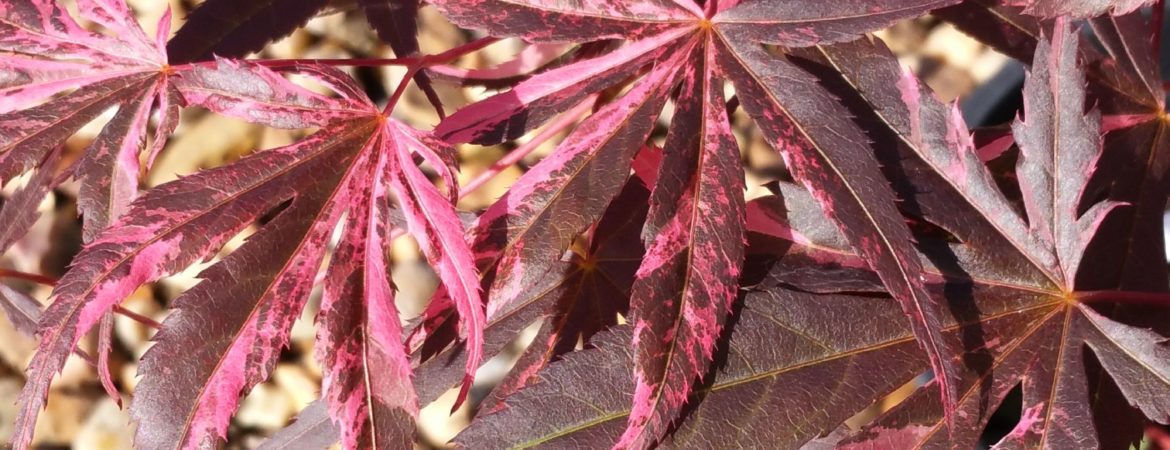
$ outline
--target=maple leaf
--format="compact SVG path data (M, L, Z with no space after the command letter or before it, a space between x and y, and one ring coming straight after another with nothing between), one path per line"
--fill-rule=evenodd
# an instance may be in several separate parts
M1116 446L1135 438L1132 430L1112 430L1101 425L1098 416L1132 414L1133 409L1116 399L1093 404L1082 399L1108 397L1101 389L1114 389L1151 420L1165 423L1169 419L1154 400L1170 393L1166 354L1158 345L1165 330L1150 331L1166 312L1104 302L1125 302L1127 293L1089 293L1084 286L1104 283L1115 289L1156 275L1121 275L1108 268L1112 261L1133 259L1129 245L1115 246L1101 257L1088 260L1086 252L1095 242L1108 242L1100 226L1131 207L1111 198L1118 196L1142 200L1118 173L1096 170L1103 147L1097 111L1085 112L1085 80L1076 65L1078 41L1064 19L1057 21L1051 42L1040 41L1024 91L1026 109L1013 125L1013 135L1020 150L1015 170L1022 209L1003 187L1001 178L981 161L957 109L943 105L911 75L905 75L878 44L864 40L842 46L821 48L819 56L809 57L841 71L840 78L874 108L870 119L895 131L898 146L916 156L902 159L894 152L884 157L909 189L901 190L911 213L935 225L959 241L958 245L920 244L932 266L926 269L950 280L952 302L976 305L965 320L986 320L990 305L1005 301L1016 302L1015 310L1028 312L1009 334L986 330L964 336L965 360L961 377L954 432L943 432L945 407L930 392L923 392L845 442L856 446L973 445L994 409L1014 386L1023 385L1024 399L1023 419L1002 445L1053 448ZM1102 198L1090 178L1096 176L1103 187L1116 181L1119 191ZM1167 289L1145 285L1138 289Z
M618 316L628 310L629 289L644 251L639 236L640 228L645 219L649 191L646 185L653 183L654 173L643 173L630 179L598 223L587 234L589 242L576 247L571 259L551 268L543 278L544 283L497 309L486 317L484 332L484 356L491 357L505 349L521 331L538 320L544 323L537 335L506 378L481 403L480 410L491 410L502 406L505 399L530 382L532 377L549 364L575 349L579 340L590 341L595 334L617 324ZM467 355L466 345L455 340L449 315L441 315L425 340L415 337L411 355L414 371L414 383L421 404L433 401L459 381L460 371L450 369L464 366ZM331 426L324 402L318 401L305 408L294 423L279 432L268 441L265 448L287 448L303 435L328 436L324 442L334 443L338 434ZM659 163L660 153L647 151L640 154L644 167Z
M489 292L489 310L498 297L509 298L532 283L524 279L539 275L615 194L646 134L599 140L589 133L597 126L614 135L652 121L659 108L648 109L642 97L661 102L662 95L650 92L684 83L678 102L685 110L672 121L660 182L652 195L652 211L643 235L650 246L635 283L631 313L638 335L637 408L618 447L649 445L661 437L684 403L696 378L707 366L740 273L743 211L738 149L728 130L722 88L725 78L735 87L745 110L755 119L770 142L785 156L797 178L808 184L902 302L943 381L942 390L951 392L949 353L938 337L938 309L924 291L908 231L896 209L891 188L873 175L879 170L863 132L845 118L844 109L808 75L790 63L761 49L759 43L796 47L844 41L902 19L956 3L952 1L891 1L874 4L834 3L815 6L782 1L730 3L702 10L696 3L663 1L580 4L573 1L434 2L456 24L537 43L580 42L619 37L631 43L611 53L535 75L506 92L456 112L436 128L436 134L457 142L493 143L518 136L589 94L617 85L647 66L648 73L625 96L581 125L562 147L523 177L513 189L481 217L479 223L500 222L490 240L503 246L496 277ZM533 211L559 211L576 174L589 173L589 182L613 187L591 189L588 206L574 208L572 215L559 215L555 234L524 223ZM604 156L606 179L593 174L601 169L581 168L579 154L596 155L617 151L619 156ZM617 118L603 117L619 104Z
M775 189L780 195L763 197L746 205L750 271L764 271L763 279L744 279L749 292L739 301L717 348L715 362L682 417L660 445L670 448L708 447L714 435L723 446L798 448L818 441L839 448L969 447L976 445L997 403L1020 382L1029 395L1054 395L1068 404L1101 397L1093 417L1108 417L1097 424L1115 423L1133 407L1117 404L1122 395L1149 411L1147 417L1166 422L1157 400L1166 396L1165 370L1151 374L1140 368L1144 362L1164 368L1167 356L1162 335L1103 317L1087 305L1067 305L1059 293L1042 291L1021 280L971 277L941 264L926 266L930 294L948 299L941 330L946 340L966 342L959 387L961 396L954 429L946 430L940 393L930 385L918 389L911 398L860 431L842 427L842 422L919 376L929 362L915 347L913 330L901 319L899 303L888 297L878 276L850 249L846 238L819 211L813 197L796 186L781 183ZM480 416L455 441L463 447L605 446L621 434L633 400L631 326L621 326L593 338L592 347L553 364L500 408ZM1088 354L1050 344L1064 339L1067 345L1087 345L1112 364L1135 392L1114 394L1107 380L1088 379L1089 393L1051 391L1033 376L1056 367L1055 357L1078 361ZM1097 335L1060 337L1059 316L1066 308L1084 312L1084 317L1105 332ZM963 268L977 268L980 260L962 253L967 243L955 245L920 237L925 262L952 251L965 260ZM1040 408L1025 409L1016 437L1051 428L1061 430L1069 415L1047 424ZM1115 340L1133 352L1102 349ZM1106 432L1100 436L1122 442L1134 435L1112 436ZM794 408L794 404L818 405L814 410ZM563 411L554 418L540 412L549 410Z
M975 445L995 408L1015 386L1024 389L1022 420L1000 445L1052 448L1114 447L1134 443L1141 430L1121 423L1170 422L1164 404L1170 390L1164 309L1123 304L1129 296L1141 300L1142 293L1085 292L1082 286L1118 256L1128 258L1129 248L1114 249L1110 258L1087 259L1084 252L1103 237L1101 226L1132 207L1111 198L1124 197L1145 200L1121 171L1096 170L1103 143L1096 111L1085 114L1084 81L1076 66L1077 40L1065 21L1058 21L1051 42L1039 41L1033 70L1025 86L1026 108L1013 130L1020 153L977 150L960 116L902 70L880 42L864 39L840 45L790 50L793 59L851 105L869 104L856 120L875 137L885 169L914 219L939 227L930 234L919 224L917 239L930 295L944 300L939 332L950 347L966 349L953 358L957 396L953 414L934 382L861 431L838 428L844 420L918 375L928 360L907 346L916 333L890 318L898 304L874 295L887 290L864 256L849 247L849 239L819 214L811 196L781 184L783 194L748 203L746 227L754 237L748 261L772 261L767 281L755 283L740 312L731 318L712 373L706 374L662 446L703 447L717 435L720 445L797 447L815 440L848 448ZM626 343L636 338L629 327L593 339L596 348L554 364L500 408L478 418L456 441L465 446L604 445L622 435L638 404L629 361L639 357ZM1003 191L1004 175L990 170L984 160L1006 155L1017 160L1017 194ZM1113 145L1157 140L1157 124L1139 124L1113 137ZM1155 269L1152 275L1120 275L1119 286L1159 276ZM827 406L793 412L792 402ZM532 416L533 411L566 411L554 418ZM1119 187L1102 200L1101 187ZM879 319L852 324L860 317Z
M457 406L466 399L473 371L539 321L536 336L507 378L479 403L480 415L458 441L465 446L589 445L625 448L710 446L714 437L743 446L971 446L1009 391L1023 391L1022 419L1001 445L1037 447L1121 446L1135 442L1141 421L1170 422L1165 309L1130 302L1163 302L1168 273L1139 267L1164 267L1160 220L1166 197L1168 131L1155 44L1141 32L1159 24L1134 10L1145 2L894 0L856 2L632 0L606 3L547 0L435 1L458 26L485 29L492 36L440 55L417 56L416 0L361 0L369 23L400 57L443 117L428 77L511 89L458 111L427 134L388 118L401 89L383 111L347 75L310 61L172 63L256 50L323 8L317 0L208 1L163 53L167 17L154 40L145 37L121 0L78 0L89 32L59 6L40 0L0 0L0 81L0 182L32 172L0 209L0 249L16 241L36 218L36 202L67 177L79 178L87 244L56 288L39 327L41 342L29 368L13 446L26 449L49 384L83 335L97 327L101 384L118 399L108 368L113 308L136 288L216 255L227 240L255 226L244 245L201 273L202 282L179 297L143 360L132 415L139 424L137 442L145 448L200 448L219 445L241 397L269 376L315 283L323 288L316 355L323 369L322 397L267 445L279 448L340 439L346 448L400 448L412 444L419 407L458 383ZM992 46L1032 64L1023 116L980 149L955 109L940 102L865 32L932 11ZM160 119L146 152L148 166L187 105L273 127L317 130L307 138L137 194L138 158L156 110ZM520 137L563 113L535 142L576 124L569 136L480 215L455 212L457 154L447 142L493 144ZM385 258L394 228L412 234L443 284L404 337ZM744 175L728 115L741 106L799 181L771 185L778 194L744 203ZM444 66L456 56L511 35L531 43L515 60L485 71ZM861 431L844 427L842 421L928 370L934 380ZM82 159L67 168L60 145L81 126L116 110ZM1052 33L1038 16L1106 14L1088 21L1101 47L1082 44L1061 17ZM39 313L27 300L0 288L0 306L27 330ZM324 96L287 81L283 70L309 76L332 91ZM646 144L667 105L672 115L662 149ZM434 169L444 193L419 169L420 162ZM817 403L814 414L792 406Z
M227 165L154 188L134 203L129 213L81 252L74 267L58 284L41 329L42 341L31 365L20 424L29 432L53 371L60 370L64 355L96 322L96 318L136 288L210 256L231 237L266 213L280 211L244 245L201 274L204 281L178 298L141 365L142 381L131 413L139 423L138 443L147 447L195 448L222 438L240 396L268 376L309 293L326 249L324 243L344 216L347 234L327 272L321 338L335 348L320 355L327 372L326 395L332 400L331 413L343 428L347 445L396 446L387 424L398 424L398 443L409 441L412 415L417 412L399 331L387 318L396 317L384 263L384 241L388 233L388 192L395 193L407 226L452 292L470 342L469 372L478 366L482 313L474 265L452 204L421 172L413 158L420 155L450 179L443 144L385 117L344 74L325 68L305 69L338 94L338 99L320 95L290 83L278 74L255 64L220 61L215 67L195 66L176 82L188 102L223 114L282 128L322 127L320 131L290 146L263 151ZM361 375L371 363L400 369L371 378Z
M0 91L0 184L33 169L40 175L22 189L20 206L41 197L66 178L54 176L58 148L80 128L111 109L117 111L68 174L82 182L78 208L85 219L84 233L87 242L119 215L138 192L139 151L147 137L147 124L153 109L162 113L156 135L147 148L147 162L152 161L177 123L180 100L162 44L169 30L169 12L161 17L156 38L146 36L122 0L84 0L78 3L82 18L102 26L110 35L84 29L65 9L53 2L37 0L13 0L0 3ZM36 208L5 207L4 249L27 230L36 216Z
M145 149L148 167L178 123L180 96L171 79L173 74L162 46L170 27L169 9L160 19L156 36L152 39L140 28L123 0L85 0L78 2L81 18L103 28L105 33L86 30L63 8L54 2L38 0L14 0L0 3L0 115L0 185L25 172L35 171L29 182L18 190L0 212L5 222L0 231L0 253L26 233L39 215L36 204L51 190L71 176L81 182L77 208L84 217L83 239L88 242L123 212L138 192L139 153L148 137L148 127L152 111L161 112L154 138ZM116 111L76 162L58 174L64 142L81 128L112 109ZM102 318L103 332L99 334L99 374L103 385L114 400L120 400L109 373L108 354L113 317L108 313Z
M1102 115L1105 144L1111 157L1103 158L1089 190L1107 189L1111 199L1134 205L1111 214L1101 226L1101 235L1119 234L1131 237L1116 244L1095 244L1086 249L1088 259L1108 258L1115 263L1099 266L1098 270L1083 274L1080 281L1089 289L1126 289L1162 291L1169 281L1163 271L1127 270L1132 267L1154 267L1164 262L1165 252L1162 240L1162 215L1165 208L1170 168L1167 149L1170 145L1170 124L1164 118L1166 92L1162 85L1155 47L1148 31L1157 27L1156 21L1144 19L1139 10L1126 15L1098 17L1088 22L1105 53L1097 52L1097 44L1083 40L1078 48L1082 60L1090 94ZM935 11L937 15L953 23L963 31L1007 54L1030 64L1041 35L1041 21L1021 14L1020 9L979 0Z

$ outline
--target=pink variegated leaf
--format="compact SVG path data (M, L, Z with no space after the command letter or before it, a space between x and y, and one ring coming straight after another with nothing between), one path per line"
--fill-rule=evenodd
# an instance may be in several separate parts
M326 277L325 291L318 319L319 328L316 354L325 372L322 388L335 424L341 431L341 441L345 448L401 448L411 446L418 406L411 380L410 362L403 345L400 321L394 302L385 261L384 239L387 229L380 205L387 201L384 183L380 180L387 155L370 156L369 177L353 187L357 190L344 229L345 237L331 260Z
M1056 270L1056 255L1033 235L1026 222L1017 212L1017 203L1000 186L1003 170L986 166L984 159L994 160L1009 150L1013 143L1006 129L984 130L972 138L955 105L942 104L933 93L901 68L891 53L877 40L862 39L853 42L817 49L804 54L836 70L845 82L833 87L833 93L855 104L866 105L873 110L854 119L872 130L885 129L884 135L871 131L878 138L875 147L878 159L888 169L905 175L893 184L908 215L937 226L966 244L953 256L963 260L972 277L1010 279L1020 284L1030 284L1040 289L1053 289L1056 284L1050 274ZM980 259L997 258L998 264L976 264ZM992 142L976 149L977 142L988 139Z
M0 79L5 80L0 85L0 185L29 170L54 171L56 158L50 155L83 126L110 110L117 110L82 155L71 175L82 183L78 209L85 218L84 235L89 241L125 210L138 191L139 155L146 147L150 117L156 103L161 107L160 122L147 152L149 161L157 154L177 122L179 103L172 84L175 72L167 64L167 58L156 40L147 36L122 0L85 0L78 3L80 18L100 26L105 32L88 31L56 2L43 0L14 0L0 3ZM31 217L21 211L6 211L1 221L12 225L4 230L4 248L25 231ZM54 188L67 177L38 178L20 194L22 203L35 200L36 194ZM165 34L169 28L169 13L164 13L158 32Z
M662 49L646 79L677 77L680 72L705 80L729 78L745 106L771 141L785 153L797 176L810 185L854 246L862 252L902 302L948 393L955 372L950 345L940 337L938 304L925 292L921 265L891 189L882 178L864 133L848 120L843 107L797 67L765 53L758 42L781 42L794 45L839 41L882 27L897 19L917 15L957 2L886 2L876 8L857 2L803 9L798 2L734 2L706 5L677 1L670 4L694 18L648 33L637 17L615 22L611 16L624 12L625 3L604 6L587 18L575 18L575 10L592 7L549 1L542 10L525 1L503 5L527 23L510 23L473 17L465 5L439 4L458 24L542 42L561 42L607 35L606 26L633 29L617 36L630 40L619 52L642 47ZM656 347L689 346L677 366L670 351L659 352L649 343L638 360L641 381L627 433L618 446L644 446L654 443L665 432L692 391L693 382L706 368L722 314L735 291L742 255L729 250L741 244L742 229L703 227L678 210L710 212L709 223L739 223L743 206L722 208L719 200L740 196L742 174L708 173L708 197L687 194L700 184L696 174L712 169L699 163L714 158L726 162L728 154L710 155L721 147L711 145L697 151L659 178L661 187L644 233L658 258L643 261L646 292L661 292L644 303L643 313L666 303L663 315L639 324L647 337L665 343ZM531 261L552 261L581 230L561 226L567 214L530 234L529 224L503 218L526 220L566 208L539 209L536 216L524 211L544 203L524 201L540 184L525 182L559 176L558 166L571 146L564 145L532 170L503 198L478 219L480 224L502 222L493 228L500 237L483 232L473 236L482 268L497 267L489 295L488 312L491 316L497 298L512 298L542 277L550 266L533 266ZM537 75L510 91L464 109L437 127L438 134L455 141L494 142L526 132L532 116L538 124L569 102L539 104L543 109L529 111L526 105L549 98L535 81L556 90L568 87L586 92L577 79L594 81L599 67L584 60ZM709 251L721 279L695 288L693 297L688 297L687 282L675 289L672 276L699 267L673 257L697 249ZM814 23L825 36L808 33L803 40L776 40L784 36L749 35L742 13L781 29L791 23ZM712 81L703 102L722 101L722 81ZM629 56L623 62L610 55L599 59L620 68L646 65ZM641 80L612 103L624 102L646 84ZM670 316L686 316L686 326L672 324ZM758 5L786 6L777 15ZM705 314L689 314L684 298ZM558 88L551 74L570 76ZM719 133L722 142L736 146L728 133ZM574 215L591 210L589 206L571 208ZM730 245L720 232L735 234ZM527 32L526 26L542 26L538 32ZM704 239L724 245L698 245ZM519 209L501 207L505 200ZM588 23L592 29L581 31L581 23ZM696 234L711 237L688 241ZM535 236L560 236L553 241ZM723 110L707 104L705 111ZM694 89L682 88L683 98ZM508 237L516 232L523 240ZM661 23L673 21L667 14ZM667 63L680 57L680 64Z
M278 73L254 63L217 59L214 67L195 65L176 81L176 86L188 104L205 108L220 114L274 127L293 129L323 126L340 119L369 115L373 105L359 90L352 90L347 76L329 68L318 68L309 73L336 90L343 97L335 98L313 92L290 82Z
M484 307L480 292L479 279L470 245L463 239L464 228L452 205L425 176L413 162L412 154L421 147L426 147L424 134L388 120L384 126L384 151L392 156L386 166L386 178L393 188L404 214L408 229L420 244L429 261L436 269L460 316L462 334L466 336L469 349L463 384L456 405L460 404L465 398L475 372L482 358L484 318Z
M266 378L274 368L281 349L286 346L293 321L299 316L324 252L326 239L333 229L339 212L333 201L346 202L349 192L332 192L328 189L317 189L295 197L292 204L237 251L201 274L204 281L177 299L172 313L154 338L156 344L144 355L140 372L142 376L131 411L138 423L137 444L145 447L191 449L208 447L226 438L226 428L241 395ZM190 336L202 336L200 345L192 345ZM280 245L292 241L298 245Z
M434 132L449 142L463 143L492 144L519 137L560 113L572 107L589 95L607 88L633 75L642 67L661 57L665 52L678 49L676 43L684 34L677 31L671 31L633 43L609 54L552 70L535 76L517 85L513 89L457 111L437 126Z
M15 111L0 115L0 180L7 181L24 172L32 169L51 151L61 145L80 128L107 110L118 106L121 102L134 99L144 90L153 90L152 74L112 78L88 85L85 89L76 91L50 102L27 109Z
M956 104L949 108L935 98L930 90L921 85L913 75L907 72L897 85L909 110L909 130L905 130L913 148L922 160L944 180L991 226L992 230L968 233L963 229L955 226L969 242L977 241L979 232L1003 236L1009 243L1011 250L999 249L1001 253L1018 252L1031 265L1052 280L1061 279L1057 258L1051 246L1037 236L998 187L990 171L981 160ZM932 209L926 215L943 223L941 216L947 214L940 209L935 215ZM989 245L984 241L979 244Z
M520 295L510 298L493 298L491 302L498 303L486 317L484 333L484 356L493 356L506 348L526 327L539 320L546 322L540 335L502 385L493 390L484 405L497 403L525 384L536 372L563 354L573 350L579 340L588 341L594 334L617 323L618 313L625 314L628 309L629 289L643 251L638 233L644 220L649 192L640 179L632 177L611 203L591 233L588 247L573 252L570 260L553 263L543 276ZM458 372L450 369L462 366L466 358L466 347L460 343L453 343L432 354L427 347L418 347L411 356L417 360L415 385L423 402L432 401L459 381Z
M124 104L93 142L77 166L77 177L83 182L77 203L84 216L83 239L87 242L91 241L107 226L124 212L138 193L139 151L144 141L154 94L150 92L147 96Z
M690 393L693 381L704 373L712 361L715 345L737 293L743 254L744 213L743 178L737 143L731 132L723 98L722 82L698 62L684 81L672 125L663 149L663 162L651 199L651 208L644 233L648 247L631 294L631 309L636 357L634 402L627 429L616 446L623 448L643 448L658 440L679 414ZM703 60L714 63L714 48L707 43Z
M7 113L39 102L57 93L110 79L138 75L160 75L167 62L165 54L139 27L122 1L79 1L81 18L98 23L107 28L111 35L86 30L58 3L45 0L10 0L0 5L0 77L6 81L0 85L0 113Z
M319 134L290 147L266 151L223 168L208 171L161 186L135 202L127 214L95 239L76 257L74 266L60 281L54 291L54 301L46 311L40 332L41 342L28 370L28 381L22 395L23 407L17 421L19 433L14 441L19 443L28 438L52 377L64 364L65 358L83 335L96 325L101 316L142 284L179 271L193 263L208 257L225 242L257 218L313 184L313 179L328 180L328 175L344 169L337 161L357 152L375 129L367 122L354 122L340 127L331 139ZM177 422L159 422L168 426L138 428L161 442L178 442L182 433L175 428L187 423L180 412ZM151 395L134 402L139 411L145 409ZM182 408L180 404L165 403L163 407ZM203 292L200 297L224 298ZM221 268L217 277L228 276ZM253 299L253 305L265 306ZM194 363L196 359L180 359Z
M556 152L531 169L506 194L478 218L469 237L481 268L499 265L490 289L489 315L520 296L532 286L542 284L542 278L557 263L576 237L597 220L629 176L632 159L651 133L654 118L659 114L668 93L675 85L675 72L687 54L681 53L669 60L661 62L624 97L587 118L558 148ZM574 211L570 216L556 213L567 210ZM686 47L695 47L693 40Z
M777 281L769 281L742 299L730 321L735 327L720 335L714 353L719 365L706 372L701 399L677 426L677 432L662 442L665 447L700 448L724 446L751 448L795 448L837 427L842 421L871 403L876 393L893 391L927 364L893 299L845 294L821 295L799 291ZM611 445L620 435L631 412L635 390L631 326L623 326L597 336L586 350L570 354L535 377L535 381L511 397L504 408L477 418L455 441L462 446L491 448L568 447L598 448ZM818 405L817 414L796 413L789 407L792 401ZM959 327L949 326L946 333L959 333ZM860 327L868 330L867 334L850 332ZM544 413L549 410L562 411L554 416ZM827 392L832 392L830 402L825 402ZM880 282L869 285L880 290Z
M867 40L823 49L809 58L839 70L844 82L833 91L848 101L866 102L874 110L856 120L873 125L875 137L883 126L896 135L890 149L904 148L880 157L909 189L900 189L918 219L941 227L955 242L943 246L920 237L926 275L951 280L948 301L977 306L964 316L987 322L985 305L1006 300L1021 302L1015 309L1036 311L1011 333L997 336L989 333L964 345L981 355L964 361L957 385L961 401L954 405L950 427L943 415L947 412L934 389L922 390L863 430L849 433L839 445L844 448L974 446L996 408L1013 388L1023 389L1022 419L999 445L1026 448L1119 447L1131 445L1141 431L1123 424L1150 420L1166 422L1165 411L1150 401L1170 393L1170 378L1166 378L1167 355L1159 349L1166 333L1164 307L1092 304L1098 296L1124 303L1129 295L1164 298L1154 293L1077 292L1085 282L1165 290L1156 280L1166 274L1155 271L1120 277L1114 265L1133 264L1136 258L1095 215L1124 211L1113 198L1133 198L1136 183L1126 178L1133 171L1157 170L1157 158L1123 171L1098 171L1102 141L1094 113L1085 114L1085 84L1076 65L1076 42L1066 22L1058 21L1051 42L1041 41L1026 89L1023 125L1017 122L1015 140L1033 154L1017 156L1008 152L983 162L956 110L940 102L916 80L904 74L887 50ZM1127 162L1131 149L1161 145L1157 125L1139 125L1106 138ZM1062 250L1044 226L1077 230L1071 252ZM1106 197L1092 193L1089 177L1121 187ZM1095 242L1114 250L1093 259L1079 255ZM1045 184L1043 174L1023 175L1038 166L1048 167L1061 182ZM1003 159L1017 164L1012 177L1005 178L992 167ZM1030 196L1049 198L1047 202L1016 207L1013 201ZM1066 272L1070 253L1080 266L1069 280ZM1135 235L1122 239L1152 242ZM1121 227L1133 226L1130 221L1112 224ZM1076 194L1059 195L1063 187Z

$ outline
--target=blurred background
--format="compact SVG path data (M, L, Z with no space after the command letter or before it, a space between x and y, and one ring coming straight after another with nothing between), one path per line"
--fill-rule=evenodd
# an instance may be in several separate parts
M1023 67L933 17L904 22L876 34L945 100L964 98L963 109L971 125L1004 123L1013 117L1019 104L1018 88L1023 80ZM133 433L127 413L105 395L92 367L74 356L50 391L47 411L41 417L35 442L40 448L130 449ZM321 372L313 357L317 292L293 331L292 343L269 381L256 387L243 401L231 427L228 448L254 448L270 434L286 425L304 406L318 397ZM256 150L288 145L309 131L274 130L192 109L185 111L180 128L143 182L144 189L231 161ZM76 208L77 184L65 184L41 203L42 218L23 240L0 258L0 267L55 278L62 275L82 242ZM379 42L356 6L336 1L331 8L288 37L271 44L258 58L316 58L393 57L388 47ZM7 442L12 430L18 394L23 384L23 370L34 348L34 341L0 319L0 442ZM406 320L418 314L436 287L437 279L419 255L417 247L408 237L393 242L393 278L401 292L397 298ZM765 194L761 185L784 175L783 162L755 131L741 109L733 119L748 173L749 198ZM137 361L149 346L153 329L127 317L117 316L112 364L116 384L129 397L135 392ZM172 300L198 282L197 275L205 264L139 289L122 306L161 323ZM423 448L440 448L468 422L468 407L449 415L453 391L422 411L421 438ZM424 7L420 19L422 52L437 53L477 37L453 27L434 8ZM476 211L493 202L529 166L554 148L560 137L541 145L517 167L509 168L460 203L461 210ZM128 0L149 35L154 33L155 23L168 6L174 11L176 30L198 2L187 0ZM400 67L347 69L377 101L384 101L406 71ZM461 183L468 182L509 151L509 146L461 146ZM411 87L393 115L421 129L432 128L439 118L419 90ZM521 43L507 39L455 62L461 68L486 68L514 58ZM492 94L491 90L435 83L448 112ZM511 351L488 363L480 373L475 393L481 396L502 375L526 341L523 335ZM52 286L7 278L4 285L44 303ZM67 152L74 158L94 139L101 124L92 124L69 140ZM910 385L883 403L891 406L915 387ZM880 404L854 419L859 422L886 407ZM228 244L225 254L239 245L247 233ZM84 343L92 352L95 339L89 338ZM1006 416L1004 433L1015 421Z

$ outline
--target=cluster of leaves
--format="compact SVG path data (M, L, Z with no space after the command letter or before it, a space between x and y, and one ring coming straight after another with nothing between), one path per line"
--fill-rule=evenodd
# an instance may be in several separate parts
M432 131L418 131L389 117L401 90L379 109L351 78L323 63L239 59L293 29L326 6L324 2L207 1L169 41L169 14L148 38L121 0L76 0L82 24L52 0L0 0L0 181L25 180L0 210L0 248L7 248L34 223L38 199L69 177L78 181L86 242L38 323L39 351L30 363L13 445L27 448L51 381L85 334L99 330L98 371L110 395L118 395L106 367L112 313L133 290L215 255L228 239L265 217L248 242L200 274L203 281L177 299L144 358L131 410L142 448L205 448L221 442L241 396L269 376L315 283L323 285L316 351L325 373L321 399L269 444L274 447L340 440L346 448L402 448L411 445L418 408L458 385L462 403L476 369L534 323L540 330L507 378L478 404L478 416L456 442L475 448L550 446L644 448L653 446L840 447L972 446L1007 393L1021 389L1021 420L1000 444L1012 447L1121 448L1140 438L1144 422L1170 423L1170 300L1161 223L1170 166L1170 132L1156 55L1162 3L1143 17L1146 0L852 0L846 1L736 0L431 0L450 21L490 37L439 55L417 56L415 0L361 0L370 23L411 69L407 74L444 114L430 83L453 76L436 67L499 38L517 37L540 51L563 49L540 64L508 64L489 76L467 72L456 81L506 83L507 90L446 116ZM1024 88L1025 108L1009 128L970 131L955 106L941 103L868 32L931 13L1032 67ZM273 127L318 130L302 140L139 193L137 182L189 106ZM460 193L454 144L506 142L591 107L558 147L466 225L453 206ZM415 238L443 283L421 317L402 328L384 250L400 229ZM729 118L740 107L785 160L795 182L775 182L770 195L745 203L743 170ZM932 382L858 431L842 423L926 371ZM64 140L110 110L115 112L82 157L66 166L61 157ZM39 311L11 290L3 289L5 312L27 330ZM661 148L650 137L668 102L674 110ZM323 95L288 81L291 73L308 76L331 91ZM1073 30L1085 18L1096 43ZM440 190L419 166L425 162L443 182Z

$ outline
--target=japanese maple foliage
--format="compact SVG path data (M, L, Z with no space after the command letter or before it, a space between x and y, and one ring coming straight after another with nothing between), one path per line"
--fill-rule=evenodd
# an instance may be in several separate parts
M290 60L244 59L328 7L327 2L208 0L169 38L169 12L150 39L121 0L77 0L78 18L52 0L0 0L0 183L24 179L0 209L0 250L9 247L33 225L39 198L70 177L78 181L86 244L60 281L2 270L0 274L55 284L51 303L43 313L29 297L0 284L0 306L19 329L36 332L40 347L30 363L12 445L27 449L52 379L74 351L93 361L109 394L118 396L107 369L113 313L133 290L216 256L228 240L256 225L244 244L201 272L201 282L178 297L143 358L130 408L140 448L211 448L221 444L242 396L269 377L315 285L322 287L315 354L323 370L321 398L267 445L275 449L340 441L345 448L409 448L419 410L453 387L463 404L477 369L534 324L537 334L510 372L485 398L473 398L478 415L455 442L469 448L575 447L972 447L1011 390L1023 392L1019 424L999 443L1005 447L1122 448L1140 440L1143 422L1170 424L1170 297L1161 221L1168 193L1170 134L1157 55L1163 4L1155 1L802 0L431 0L452 23L488 36L436 55L419 55L416 0L362 0L357 3L396 59ZM971 132L956 106L942 103L869 32L931 13L1029 66L1022 111L1008 129ZM178 124L180 108L197 108L275 128L314 130L299 141L140 192L138 180ZM558 131L568 135L491 205L464 221L454 202L479 182L459 187L457 144L499 144L537 133L497 165L508 166ZM404 232L414 238L442 284L421 316L404 327L389 278L388 244ZM741 107L796 181L774 183L771 194L748 202L732 114ZM381 108L338 65L407 65L398 89ZM431 132L389 118L408 81L422 88L442 119ZM515 60L487 70L463 70L448 63L505 37L528 44ZM488 84L502 91L447 115L432 83ZM844 422L925 373L931 381L859 429ZM114 113L78 161L65 164L63 141L110 110ZM76 349L90 331L99 333L96 359ZM298 74L327 89L323 94L289 80ZM653 139L665 110L671 113L662 141Z

